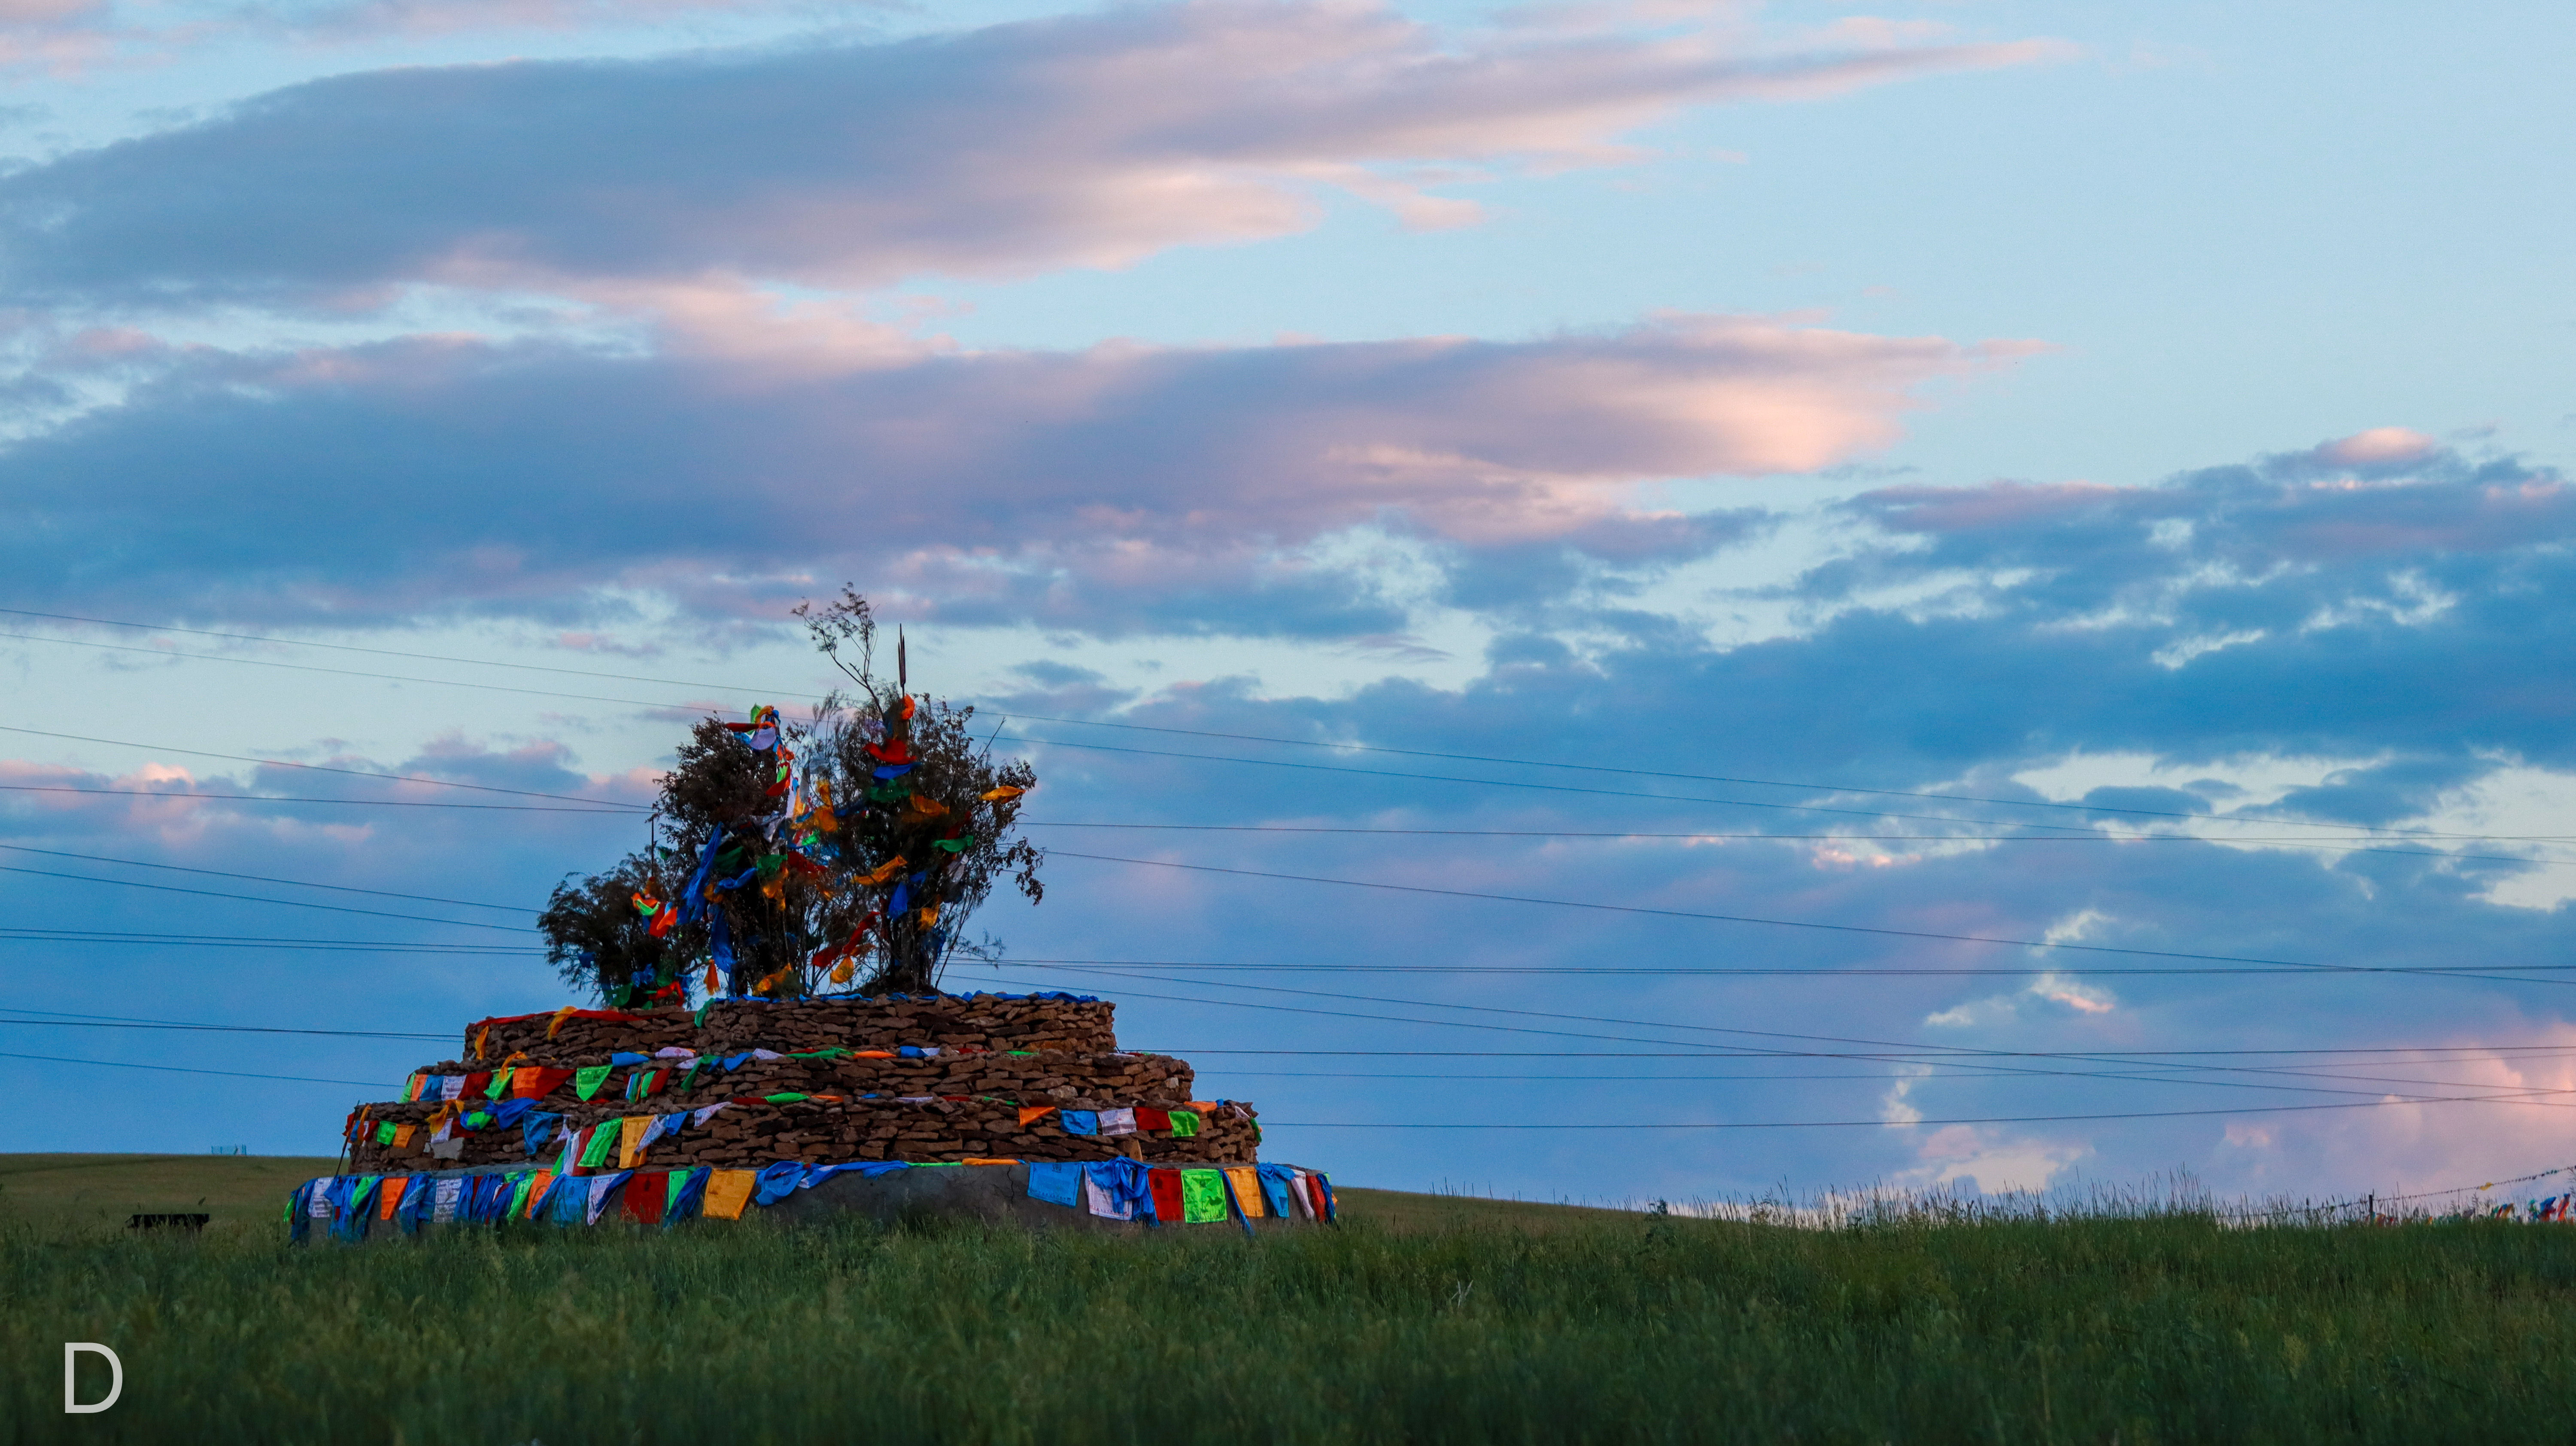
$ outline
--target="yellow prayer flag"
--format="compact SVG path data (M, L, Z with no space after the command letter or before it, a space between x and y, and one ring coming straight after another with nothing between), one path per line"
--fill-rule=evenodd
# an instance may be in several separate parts
M1000 801L1019 797L1027 792L1028 788L1013 786L1000 786L984 793L979 797L984 801Z
M630 1117L620 1120L619 1155L619 1169L634 1169L642 1138L651 1123L650 1117Z
M1264 1218L1267 1211L1256 1168L1248 1166L1226 1167L1223 1172L1230 1183L1236 1203L1247 1218Z
M703 1212L706 1217L739 1220L751 1199L756 1182L756 1172L745 1170L717 1170L712 1173L703 1198Z

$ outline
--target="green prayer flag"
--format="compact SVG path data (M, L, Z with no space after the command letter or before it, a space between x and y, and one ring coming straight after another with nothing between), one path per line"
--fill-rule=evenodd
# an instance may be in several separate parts
M1199 1130L1200 1118L1196 1112L1187 1110L1173 1110L1169 1112L1171 1120L1171 1132L1175 1138L1186 1138L1194 1136Z
M810 1097L805 1093L787 1092L781 1092L767 1095L763 1097L766 1102L775 1103L784 1103L804 1100Z
M578 1097L585 1101L589 1100L602 1088L615 1066L603 1064L578 1068L575 1073L575 1084Z
M1228 1205L1223 1177L1220 1171L1213 1169L1186 1169L1182 1171L1183 1217L1185 1223L1224 1223L1228 1218Z
M715 1000L709 998L699 1006L693 1015L693 1028L704 1029L705 1019Z
M392 1121L384 1121L379 1123L376 1133L376 1143L380 1146L389 1146L393 1144L397 1133L396 1127Z
M509 1088L511 1079L515 1072L515 1067L509 1067L496 1071L484 1091L486 1099L502 1099Z
M621 1126L618 1120L607 1120L594 1127L582 1151L579 1161L582 1168L595 1168L605 1163L613 1154L621 1136Z
M517 1218L524 1214L527 1200L532 1188L534 1177L532 1173L518 1174L509 1206L505 1214L505 1218Z
M684 1168L669 1171L666 1183L666 1195L663 1220L667 1223L673 1219L672 1214L685 1190L691 1171Z

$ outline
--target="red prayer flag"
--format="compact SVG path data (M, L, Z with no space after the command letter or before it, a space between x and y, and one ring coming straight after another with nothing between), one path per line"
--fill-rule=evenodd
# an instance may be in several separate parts
M1160 1223L1177 1224L1184 1220L1184 1196L1181 1170L1170 1167L1148 1169L1148 1181L1157 1219Z
M622 1193L626 1216L645 1224L661 1223L667 1201L670 1171L637 1171L629 1180Z
M479 1099L484 1097L484 1093L492 1078L492 1071L467 1073L460 1098L471 1099Z
M514 1098L537 1099L550 1094L573 1076L574 1072L571 1068L539 1068L522 1066L512 1076L510 1092Z
M1171 1114L1166 1110L1139 1106L1134 1111L1135 1123L1140 1130L1153 1131L1167 1131L1171 1129Z

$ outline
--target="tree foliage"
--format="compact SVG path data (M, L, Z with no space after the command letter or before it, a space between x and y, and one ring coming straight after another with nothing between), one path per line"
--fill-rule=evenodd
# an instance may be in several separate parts
M1041 901L1042 851L1015 833L1022 797L1037 781L1025 761L996 762L972 734L974 710L910 692L900 656L895 680L874 673L876 627L866 599L846 587L834 602L797 608L818 648L850 679L801 721L761 708L744 724L708 718L696 724L661 786L652 845L601 874L559 883L540 919L552 959L569 982L593 986L610 1006L684 1002L692 982L709 992L788 999L847 984L871 992L931 993L955 956L993 957L997 942L968 940L964 924L999 884Z

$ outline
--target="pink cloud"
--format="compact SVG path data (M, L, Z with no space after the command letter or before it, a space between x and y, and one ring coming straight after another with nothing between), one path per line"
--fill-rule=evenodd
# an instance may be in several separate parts
M1723 32L1640 34L1507 30L1456 39L1376 4L1198 1L1039 19L895 44L758 50L636 62L530 63L359 73L272 93L211 122L68 157L0 179L0 231L21 286L83 292L203 288L379 298L386 283L426 280L473 287L564 288L610 279L682 282L736 276L862 289L921 274L1014 275L1063 266L1121 267L1167 247L1279 237L1316 223L1322 190L1354 193L1425 225L1464 224L1471 205L1424 189L1468 166L1551 170L1632 160L1624 136L1692 105L1814 97L1928 73L2032 64L2062 53L2050 43L1961 44L1872 30L1825 36L1794 50ZM448 7L403 5L388 13L422 16ZM552 0L509 0L512 15Z

